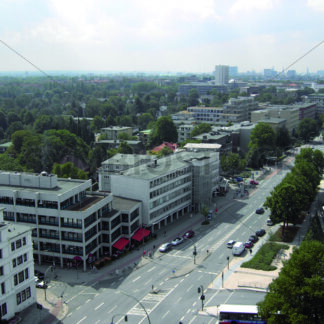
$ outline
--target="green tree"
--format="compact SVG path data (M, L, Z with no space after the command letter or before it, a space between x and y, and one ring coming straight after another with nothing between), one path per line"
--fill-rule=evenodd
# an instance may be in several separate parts
M174 143L177 142L178 137L178 133L175 125L170 116L163 116L165 117L160 117L155 124L154 128L151 134L150 139L152 145L156 145L161 143L164 142L170 142Z
M90 125L92 131L95 132L95 133L100 131L100 129L105 127L105 120L100 116L96 115L93 119L91 123L91 127Z
M297 132L298 136L304 140L306 142L309 140L310 136L315 134L316 132L317 126L315 120L314 120L310 118L303 118L299 123L297 128Z
M6 171L16 171L20 172L25 171L23 166L19 164L19 162L12 157L10 156L6 153L2 154L0 154L0 169Z
M131 146L125 141L124 141L122 142L121 142L118 148L118 153L125 154L133 154L133 150Z
M291 137L290 137L288 129L284 126L280 128L279 128L276 133L276 146L282 149L284 149L290 146L291 144Z
M198 105L199 101L198 102L199 96L197 89L191 89L190 91L189 89L188 98L188 105L190 106L194 106Z
M228 173L232 176L233 176L238 173L245 169L246 165L246 161L245 160L240 158L239 154L234 153L230 153L221 157L221 166L222 170L226 173Z
M166 146L162 148L163 149L159 151L157 155L158 155L159 158L164 157L168 155L169 155L173 154L173 150L167 146Z
M52 173L57 175L59 178L63 178L82 179L87 180L88 178L88 173L78 168L71 162L68 162L64 164L59 164L55 163L52 170Z
M141 130L145 130L147 127L147 126L149 123L154 121L153 116L149 113L144 113L140 115L137 120L138 120L138 125Z
M299 248L296 248L290 258L284 265L280 272L279 277L273 280L263 301L258 303L258 310L260 315L267 320L267 323L284 324L292 324L315 323L319 324L324 322L324 283L323 279L324 275L323 269L324 259L324 245L317 241L304 241Z
M264 152L266 152L273 151L275 147L275 142L276 136L275 132L272 127L268 124L266 123L260 122L252 129L250 137L249 147L256 147L259 151Z
M206 123L201 123L199 124L193 128L192 132L191 132L190 136L193 137L197 136L201 134L210 132L211 130L212 129L210 124Z

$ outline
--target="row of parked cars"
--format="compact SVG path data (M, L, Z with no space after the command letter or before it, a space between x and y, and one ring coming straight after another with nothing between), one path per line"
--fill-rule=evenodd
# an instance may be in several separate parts
M244 251L246 249L251 249L255 243L259 240L259 237L261 237L265 235L266 231L263 229L258 229L260 230L256 231L255 235L250 235L249 239L244 243L242 242L238 242L234 240L229 240L231 241L227 242L227 247L232 249L232 253L234 256L239 255L241 255Z
M182 243L186 239L192 238L194 235L195 234L194 231L190 230L186 232L181 236L176 237L175 239L170 242L162 244L159 248L159 251L162 252L166 252L172 249L173 246L176 246Z

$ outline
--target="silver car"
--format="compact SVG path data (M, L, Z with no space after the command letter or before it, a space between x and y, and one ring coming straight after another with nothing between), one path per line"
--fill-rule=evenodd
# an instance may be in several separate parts
M166 252L172 249L172 244L170 243L165 243L161 245L159 249L160 252Z

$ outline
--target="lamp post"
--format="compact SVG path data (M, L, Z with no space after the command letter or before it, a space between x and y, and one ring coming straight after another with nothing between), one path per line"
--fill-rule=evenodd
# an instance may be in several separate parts
M203 310L205 297L204 293L204 289L202 285L201 284L198 288L198 294L201 294L200 297L202 305L202 312Z
M229 261L230 257L228 255L227 257L228 268L229 270Z
M45 301L47 301L46 290L47 290L46 275L48 271L49 270L51 269L52 271L52 266L49 266L46 270L44 274L44 289Z
M196 264L196 260L197 250L195 245L194 247L193 255L194 257L194 264Z

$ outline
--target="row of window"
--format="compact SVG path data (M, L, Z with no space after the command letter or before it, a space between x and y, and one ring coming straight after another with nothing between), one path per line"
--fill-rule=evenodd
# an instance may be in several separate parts
M0 308L0 318L1 318L7 314L7 307L6 303L3 303Z
M169 184L151 192L150 193L150 199L151 199L158 196L170 191L186 183L191 181L191 177L189 175L188 177L181 179L180 179Z
M187 167L181 170L178 170L166 175L154 180L150 181L150 188L152 188L156 186L158 186L166 182L189 173L190 173L190 167Z
M23 302L27 299L31 297L31 291L30 287L25 288L27 289L20 291L22 292L17 293L16 296L17 305L21 304Z
M26 237L21 238L23 239L19 239L14 242L11 243L11 251L15 251L15 250L20 248L21 247L26 245L27 241L26 242Z
M25 270L21 271L17 274L14 275L14 285L16 286L29 278L29 270L27 267Z
M24 262L27 262L27 253L23 253L25 254L19 256L16 258L12 259L12 264L14 269L17 265L18 266Z

